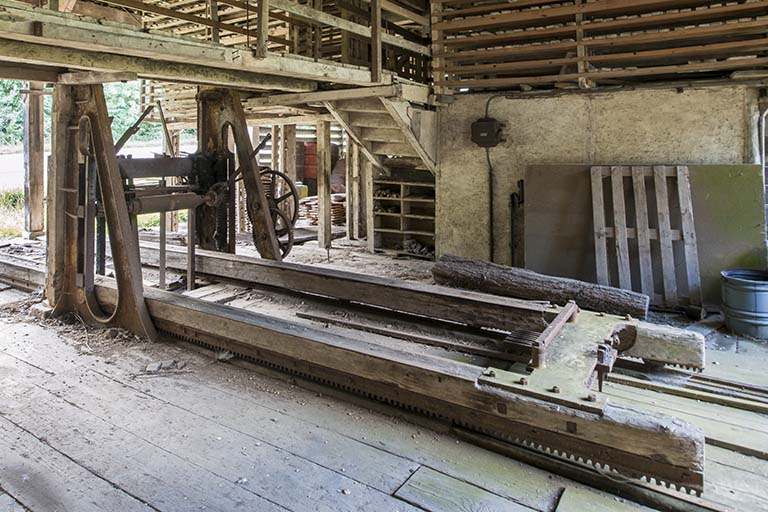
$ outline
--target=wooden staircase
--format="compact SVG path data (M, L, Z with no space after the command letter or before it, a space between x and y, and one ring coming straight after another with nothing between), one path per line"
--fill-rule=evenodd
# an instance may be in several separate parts
M380 169L392 167L423 169L435 174L437 145L436 112L429 110L420 104L400 97L368 97L337 100L324 102L325 106L338 123L345 129L351 139L360 146L361 150L374 166Z

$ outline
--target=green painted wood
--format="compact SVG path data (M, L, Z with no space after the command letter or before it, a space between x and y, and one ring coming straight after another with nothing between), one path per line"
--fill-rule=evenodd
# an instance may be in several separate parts
M727 448L742 453L768 459L768 435L759 425L766 420L760 414L737 410L714 404L697 402L697 401L634 388L626 387L612 383L603 390L609 397L609 402L673 416L688 422L703 429L708 444ZM750 418L754 420L754 425L749 422Z

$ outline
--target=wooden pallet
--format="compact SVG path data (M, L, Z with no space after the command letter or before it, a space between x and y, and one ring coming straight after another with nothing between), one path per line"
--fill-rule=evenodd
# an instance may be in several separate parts
M688 166L596 166L591 168L596 269L598 284L618 286L623 289L639 291L650 296L652 305L668 307L687 305L701 306L702 298L695 228L690 189ZM612 282L609 269L609 254L615 257L617 282ZM678 282L676 267L685 265L685 283ZM679 204L679 212L672 218L669 200ZM633 286L632 267L637 269L638 282ZM675 242L682 244L683 249L676 254L674 247ZM680 296L680 289L687 289L687 297ZM606 211L606 198L610 199L611 209ZM652 184L650 203L648 193L649 180ZM612 219L613 226L607 226L606 217ZM654 262L653 253L659 254ZM669 183L675 184L670 191ZM607 189L605 183L609 177ZM630 243L633 250L630 255Z

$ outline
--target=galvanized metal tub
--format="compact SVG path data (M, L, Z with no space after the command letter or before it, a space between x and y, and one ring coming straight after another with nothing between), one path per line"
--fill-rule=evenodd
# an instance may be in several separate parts
M768 339L768 272L757 270L739 269L721 271L722 285L722 298L726 324L730 330L737 334L764 339Z

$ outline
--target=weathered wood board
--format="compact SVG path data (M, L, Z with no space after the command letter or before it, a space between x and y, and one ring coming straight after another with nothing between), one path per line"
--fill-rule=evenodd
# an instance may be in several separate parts
M461 481L425 467L421 467L394 495L425 510L432 512L444 511L469 512L479 511L488 512L531 512L533 509L503 498L476 486Z
M765 199L760 167L755 165L689 165L692 199L704 304L720 305L720 271L727 268L764 268L768 259L765 241L766 234ZM597 283L593 229L590 166L578 164L542 164L527 166L525 182L525 267L540 273L588 281ZM640 275L633 275L632 280L639 292ZM630 257L637 257L636 247L629 246ZM661 261L654 257L653 265L661 265ZM685 274L680 274L678 281L685 282ZM675 250L683 251L682 245ZM683 267L677 272L686 272Z

